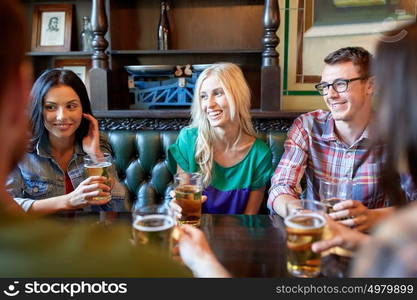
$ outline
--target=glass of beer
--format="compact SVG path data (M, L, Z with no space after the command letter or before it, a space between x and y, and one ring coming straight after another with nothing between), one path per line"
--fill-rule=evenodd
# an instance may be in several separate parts
M333 206L343 201L347 200L352 199L352 181L349 179L340 179L332 178L334 179L322 180L320 182L320 191L319 189L320 201L325 205L327 209L327 213L333 213Z
M173 235L175 223L175 219L172 210L166 205L142 205L144 206L135 207L132 213L133 237L136 245L144 245L153 247L168 255L171 255L173 243Z
M201 212L202 181L202 175L199 173L192 173L182 172L175 175L175 194L176 202L181 208L181 216L178 221L181 224L188 224L196 226L200 226Z
M108 153L103 153L103 157L94 157L88 155L84 157L84 167L86 171L88 177L95 176L101 176L105 177L109 179L110 177L112 166L112 156ZM92 200L99 201L106 200L106 197L97 196L92 198ZM106 184L110 186L110 179Z
M321 240L326 220L324 215L326 212L326 208L324 204L313 200L301 200L299 201L292 201L286 205L286 211L287 215L284 221L287 234L287 269L289 274L295 277L303 277L308 278L320 275L321 254L311 251L311 245L315 242Z

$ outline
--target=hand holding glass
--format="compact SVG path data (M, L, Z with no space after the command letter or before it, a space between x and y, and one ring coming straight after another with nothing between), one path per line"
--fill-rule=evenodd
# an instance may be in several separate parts
M332 213L334 205L347 200L352 199L352 181L348 179L333 179L329 180L320 180L320 188L319 192L321 201L327 208L327 213Z
M178 221L181 224L188 224L196 226L200 225L201 212L202 184L202 175L199 173L192 173L182 172L175 175L175 198L176 202L181 208L181 216Z
M84 166L88 177L95 176L102 176L108 179L106 184L111 187L110 177L112 165L112 156L108 153L103 153L103 156L97 156L93 157L88 155L84 157ZM107 199L99 196L97 197L93 197L92 200L97 201L102 201Z

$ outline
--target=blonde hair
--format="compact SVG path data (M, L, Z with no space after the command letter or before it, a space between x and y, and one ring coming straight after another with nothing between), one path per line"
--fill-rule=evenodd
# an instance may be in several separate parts
M219 80L223 89L230 108L230 119L239 123L239 133L234 145L238 145L243 133L251 136L255 136L255 132L253 126L250 113L251 97L250 90L242 72L238 66L232 63L217 63L212 65L203 71L198 78L195 86L193 103L191 109L191 121L190 128L198 128L198 134L196 142L195 159L203 175L203 183L206 187L210 182L212 177L214 145L215 136L212 128L209 122L207 114L203 111L200 97L200 93L203 82L209 77L214 76Z

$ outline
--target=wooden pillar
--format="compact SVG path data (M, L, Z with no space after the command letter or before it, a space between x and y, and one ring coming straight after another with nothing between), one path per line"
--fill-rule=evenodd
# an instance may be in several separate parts
M279 63L279 55L276 50L279 43L279 39L276 34L280 23L280 18L278 0L265 0L264 16L264 20L263 20L265 32L263 40L264 48L262 55L261 80L261 110L268 111L278 111L281 107L281 75Z
M108 29L108 25L105 4L105 0L92 0L92 7L91 18L93 34L94 36L92 44L93 49L92 62L92 68L89 73L90 79L90 90L91 102L93 111L98 110L108 110L109 88L110 77L109 64L109 57L105 52L109 44L105 37L104 37Z

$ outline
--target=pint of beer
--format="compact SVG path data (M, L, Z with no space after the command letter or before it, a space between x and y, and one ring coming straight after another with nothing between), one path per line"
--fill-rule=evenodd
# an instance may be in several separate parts
M317 277L320 273L321 255L312 251L310 246L315 242L321 240L326 220L324 216L326 208L321 202L310 200L300 200L287 204L287 215L285 219L285 223L287 235L287 269L290 275L297 277Z
M133 237L136 245L145 245L157 248L168 255L171 255L173 241L172 236L175 224L175 219L169 207L162 205L150 205L148 206L135 207L132 214L133 219L132 226Z
M182 172L175 175L175 196L177 204L182 208L180 219L177 221L181 224L190 224L196 226L200 226L201 212L202 181L202 175L199 173L192 173Z
M110 177L112 166L112 158L110 154L108 153L103 153L103 157L96 157L88 156L88 155L84 157L84 167L86 171L88 177L95 176L102 176L107 178L108 180ZM92 200L94 200L98 201L107 200L103 197L97 196L98 197L93 197ZM110 185L110 181L108 181L106 185Z

